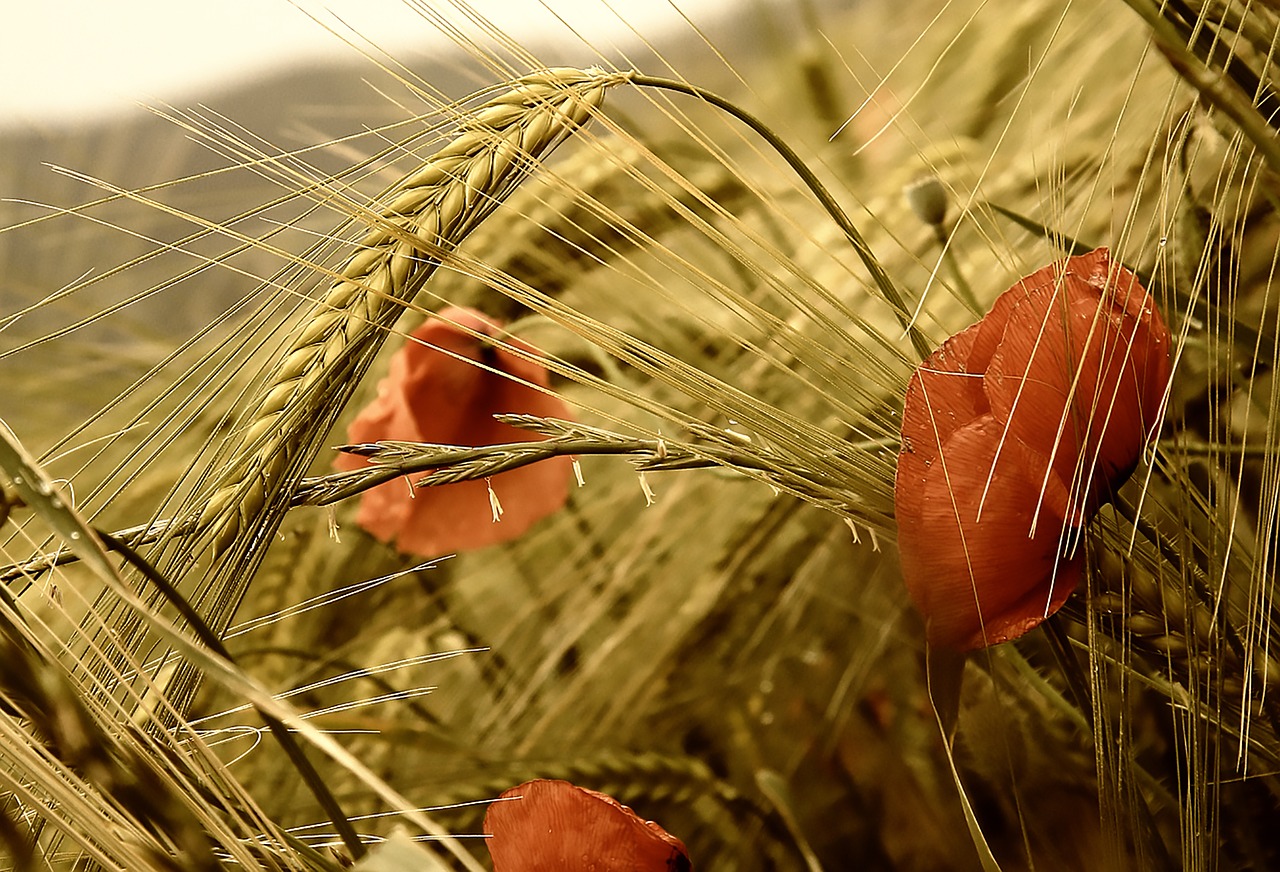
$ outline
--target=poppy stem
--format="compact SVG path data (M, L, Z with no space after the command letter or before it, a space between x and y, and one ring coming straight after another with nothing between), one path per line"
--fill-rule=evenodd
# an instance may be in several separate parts
M940 235L941 256L950 271L955 284L956 292L962 303L975 313L981 314L983 310L971 286L965 277L948 235Z
M633 85L671 91L695 97L726 112L736 118L765 140L796 173L844 234L870 273L884 299L888 302L900 324L907 333L919 358L926 358L932 350L924 336L911 320L911 313L898 289L850 218L817 176L790 146L761 120L725 98L703 88L683 81L636 74L631 74L628 79Z

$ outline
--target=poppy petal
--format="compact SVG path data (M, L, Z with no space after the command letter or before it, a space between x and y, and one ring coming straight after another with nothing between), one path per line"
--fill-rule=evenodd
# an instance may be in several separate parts
M985 372L1005 335L1011 315L1018 306L1030 299L1042 299L1058 285L1065 270L1063 263L1053 263L1021 279L998 297L987 314L975 325L978 329L969 362L972 371Z
M1082 329L1079 321L1092 318L1097 311L1097 303L1069 301L1064 289L1048 288L1027 297L1011 312L1004 335L990 362L983 382L994 416L1007 427L1007 435L1052 460L1055 468L1064 481L1072 481L1084 436L1080 429L1088 423L1068 414L1069 398L1088 391L1086 369L1093 364L1084 353L1083 341L1089 334L1087 320ZM1071 403L1070 408L1074 411L1079 404Z
M1137 386L1144 433L1150 436L1159 419L1164 397L1171 375L1170 355L1172 339L1169 329L1155 306L1153 297L1140 283L1136 275L1121 266L1110 264L1106 249L1099 249L1087 257L1099 256L1092 272L1081 271L1087 282L1099 288L1108 304L1123 312L1135 325L1131 335L1127 329L1121 332L1121 336L1132 337L1128 344L1130 367Z
M569 409L561 399L540 390L550 383L543 366L473 335L494 336L500 328L473 309L447 308L419 328L392 359L388 375L379 385L377 398L357 416L346 432L349 442L399 440L451 445L484 446L539 438L493 419L497 413L529 414L543 417L570 418ZM413 490L405 482L393 480L363 494L355 521L383 543L395 541L400 551L428 557L483 547L516 538L543 517L559 509L567 499L571 469L570 458L557 457L496 475L487 481L470 481ZM359 469L369 462L355 455L342 455L334 465L340 469ZM510 346L531 355L537 352L516 340L505 340ZM500 523L493 523L494 498L502 510Z
M931 644L962 649L988 646L1023 634L1059 608L1077 584L1081 566L1079 560L1061 561L1058 556L1065 532L1064 520L1053 508L1064 501L1063 485L1048 468L1047 459L1015 443L1000 443L1004 425L988 414L956 431L943 446L942 458L927 473L919 518L899 520L899 538L903 574L908 590L927 622Z
M1041 453L1054 458L1054 466L1064 481L1079 482L1075 522L1082 523L1134 469L1158 410L1168 372L1167 331L1147 317L1145 321L1134 317L1130 308L1113 304L1113 299L1078 271L1072 260L1058 287L1038 289L1015 306L1007 321L1004 335L988 366L984 384L994 414L1007 423L1010 434ZM1120 269L1131 289L1136 283L1129 271ZM1095 251L1084 266L1098 263Z
M1170 335L1152 300L1133 273L1112 262L1106 248L1052 264L1023 279L998 297L987 316L949 340L917 369L906 390L895 498L904 581L925 618L932 643L961 648L982 646L1020 636L1061 606L1080 578L1082 562L1073 545L1090 518L1131 473L1158 419L1169 375Z
M956 429L989 410L980 375L967 371L966 366L979 325L975 325L952 337L929 356L916 371L908 385L901 427L901 445L895 490L899 497L897 508L898 516L917 517L919 513L924 481L929 469L940 455L942 445Z
M655 823L644 821L630 809L605 794L581 788L565 781L538 779L505 791L487 812L483 827L491 836L487 843L496 872L676 872L692 870L685 845Z

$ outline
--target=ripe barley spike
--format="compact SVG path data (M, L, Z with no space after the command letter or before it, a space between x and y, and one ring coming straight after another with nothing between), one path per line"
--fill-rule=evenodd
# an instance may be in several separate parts
M375 352L402 310L439 265L439 258L461 242L528 174L538 160L575 131L602 102L606 90L626 77L596 70L550 69L517 81L512 90L484 104L461 122L457 137L396 188L336 280L314 310L254 403L256 410L240 438L240 446L201 513L197 528L211 537L215 554L223 554L242 533L249 533L312 436L347 399L340 387L354 361Z

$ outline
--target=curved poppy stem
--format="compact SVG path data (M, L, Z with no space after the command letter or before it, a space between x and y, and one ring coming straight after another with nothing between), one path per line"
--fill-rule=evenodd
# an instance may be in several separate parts
M957 257L949 235L944 235L940 238L941 252L941 258L951 272L958 296L963 304L977 315L983 315L983 310L972 288L965 275Z
M888 302L899 322L908 335L918 356L922 359L928 356L932 350L924 336L914 324L900 292L880 263L861 234L843 209L816 175L790 146L761 120L725 98L703 88L683 81L631 73L628 78L633 85L677 92L695 97L726 112L739 120L764 139L797 174L832 219L840 228L872 276L884 299Z

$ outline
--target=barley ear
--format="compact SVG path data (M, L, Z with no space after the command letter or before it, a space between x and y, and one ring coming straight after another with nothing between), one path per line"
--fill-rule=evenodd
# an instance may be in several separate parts
M441 257L458 245L533 169L538 161L588 120L610 86L625 80L625 75L565 68L545 71L516 81L512 90L484 104L462 120L455 139L392 190L340 275L312 312L254 402L255 412L241 435L236 453L200 513L197 529L212 538L215 555L225 552L243 533L251 531L290 473L300 474L306 444L336 416L351 394L354 368L378 350L400 313L438 266Z

